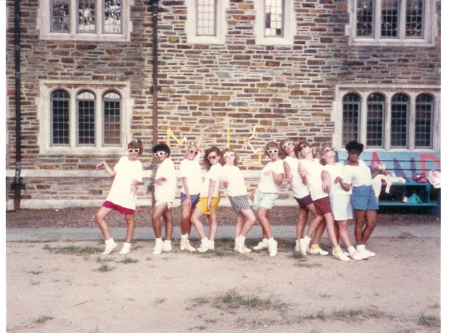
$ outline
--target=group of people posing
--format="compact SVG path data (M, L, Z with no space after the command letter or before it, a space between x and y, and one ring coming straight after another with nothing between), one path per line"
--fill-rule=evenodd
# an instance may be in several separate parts
M181 203L181 250L205 252L214 249L214 242L218 227L217 210L220 200L221 183L236 215L235 240L234 250L239 253L252 252L245 245L246 236L257 220L261 223L263 238L253 250L267 249L271 258L277 254L277 242L273 237L270 221L270 213L279 195L281 184L285 181L290 185L300 209L297 225L295 250L305 255L328 255L327 251L320 248L319 243L325 228L332 246L332 257L342 261L367 259L376 254L366 249L366 244L377 223L378 201L372 186L372 179L381 173L390 174L382 167L372 171L359 157L364 148L363 144L353 141L347 143L348 160L345 166L336 161L336 154L332 147L325 147L320 153L320 159L315 158L313 148L306 142L296 143L292 140L284 140L279 143L272 141L266 144L265 153L270 159L261 172L259 183L255 191L248 195L244 177L238 166L238 154L233 150L214 147L205 150L203 161L207 174L203 181L200 160L200 150L205 132L211 127L204 127L195 143L188 147L185 158L179 166L179 176L182 182L180 197ZM119 254L128 254L131 250L131 243L135 228L134 215L136 208L137 183L142 182L142 165L138 158L143 152L142 141L133 139L128 146L128 156L123 156L112 170L104 160L96 168L104 168L111 177L115 177L111 190L105 202L95 216L105 239L105 255L111 253L117 245L111 236L106 220L107 215L115 209L126 216L127 230L125 242ZM176 197L177 179L174 163L170 158L170 147L162 142L151 149L160 163L154 181L156 202L151 216L155 237L154 255L172 250L173 217L171 209ZM192 225L202 239L199 248L192 247L189 240ZM347 221L354 218L356 249L350 238ZM209 222L209 233L207 236L201 218L206 215ZM309 212L314 216L305 234L306 225ZM165 238L163 242L161 216L165 223ZM339 245L340 239L349 252L344 252Z

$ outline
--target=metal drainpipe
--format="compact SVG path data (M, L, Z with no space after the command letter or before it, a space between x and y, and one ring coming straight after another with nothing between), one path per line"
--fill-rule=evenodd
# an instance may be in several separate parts
M153 84L150 90L153 96L152 114L152 118L153 146L158 143L158 91L161 89L158 85L158 12L160 11L158 3L158 0L152 0L151 4L152 14L152 50L153 80ZM153 158L153 162L152 183L151 187L152 197L152 209L155 205L155 187L154 183L157 169L157 167L154 162L156 162L154 155Z
M21 199L21 190L24 186L23 184L23 180L20 176L21 168L21 112L20 67L20 0L15 0L15 101L16 123L16 129L15 133L16 143L16 164L14 181L12 187L14 190L14 209L15 211L20 209Z

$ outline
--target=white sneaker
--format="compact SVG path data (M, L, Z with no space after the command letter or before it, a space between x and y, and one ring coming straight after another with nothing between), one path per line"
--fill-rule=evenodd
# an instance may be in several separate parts
M257 246L253 247L254 250L259 250L267 248L267 239L263 239Z
M302 239L301 238L299 242L300 246L300 251L302 255L306 256L308 251L309 245L310 244L307 244L306 240Z
M244 253L249 253L253 251L251 250L245 246L244 247Z
M197 250L200 252L205 252L209 250L210 248L210 241L206 238L202 240L201 243L200 247Z
M360 261L364 259L359 255L357 251L355 250L354 252L350 253L349 252L349 257L353 259L353 260Z
M296 240L296 244L294 249L296 252L300 252L301 250L300 245L300 241L298 240Z
M318 255L324 256L329 254L328 252L324 250L319 247L317 249L313 249L309 248L308 250L308 254L315 255L320 254Z
M161 238L157 238L159 239L155 239L155 245L152 253L155 255L161 254L164 244L164 243Z
M110 239L106 240L105 243L105 248L104 252L102 252L103 255L107 255L111 253L117 246L117 245L111 237Z
M162 251L164 252L168 252L172 250L172 248L171 241L165 240L163 244Z
M234 251L242 254L243 252L244 254L244 245L243 240L246 240L240 237L236 237L238 238L235 238L235 244Z
M195 248L190 244L189 239L186 241L185 248L186 249L191 252L193 252L197 251L196 248Z
M270 257L274 257L277 253L277 242L272 238L268 240L267 244L269 252Z
M356 250L358 255L364 260L368 260L368 255L367 255L365 250L364 249L360 249L360 248Z
M209 241L209 248L210 250L214 250L215 248L215 242L210 240Z
M125 255L131 252L131 244L129 243L125 243L124 242L123 247L119 253L121 255Z
M189 241L187 238L185 239L182 237L180 240L180 250L183 251L186 249L186 243L190 242Z
M351 260L346 256L342 251L338 252L334 252L334 248L333 251L333 258L338 259L336 260L347 261Z
M365 252L368 257L374 257L376 254L375 253L370 251L366 249L364 249Z

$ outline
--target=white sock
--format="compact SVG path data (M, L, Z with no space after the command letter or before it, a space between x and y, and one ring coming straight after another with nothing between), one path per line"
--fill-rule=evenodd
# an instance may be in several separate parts
M186 240L190 237L189 236L188 234L183 234L185 235L181 235L181 239Z
M111 239L105 240L105 242L106 246L111 245L113 245L115 243L113 238L109 238Z
M129 243L125 242L123 245L123 247L121 251L120 250L119 254L128 254L130 251L131 247L131 243Z
M311 242L311 238L307 236L306 236L303 238L308 246L309 246L310 242Z
M168 243L171 244L171 240L164 240L164 243Z
M351 254L355 253L356 251L354 247L355 246L352 246L348 247L348 252Z
M357 245L357 249L360 250L358 249L365 250L365 245Z

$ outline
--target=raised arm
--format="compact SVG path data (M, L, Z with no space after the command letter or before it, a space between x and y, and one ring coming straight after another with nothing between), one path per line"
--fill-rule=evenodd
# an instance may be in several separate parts
M206 131L208 130L209 132L211 129L211 127L209 126L205 126L201 131L199 137L197 138L196 145L199 150L201 146L202 145L205 132Z

